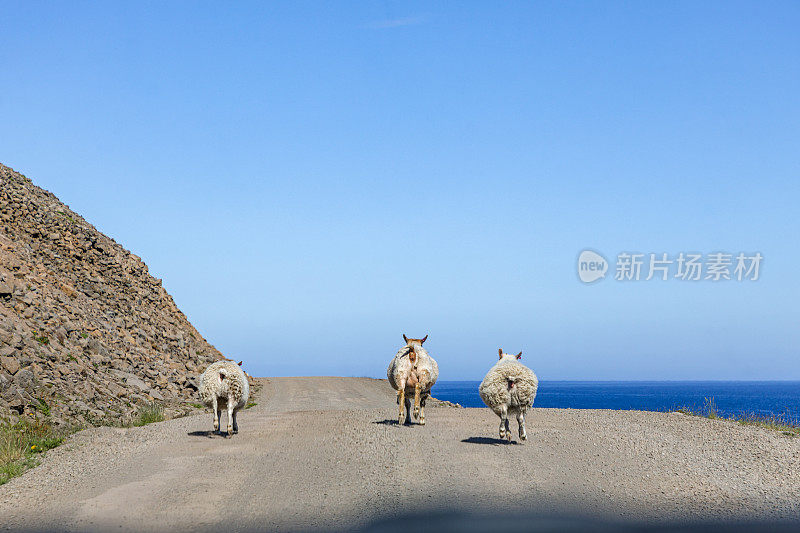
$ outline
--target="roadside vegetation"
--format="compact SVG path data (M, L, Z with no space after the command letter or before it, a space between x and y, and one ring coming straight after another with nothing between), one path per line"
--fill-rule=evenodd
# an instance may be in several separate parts
M713 397L705 398L702 408L682 407L672 410L688 415L702 417L712 419L717 419L733 421L741 425L749 425L761 427L780 432L784 435L790 437L796 437L800 436L800 420L787 413L786 415L763 415L752 412L729 416L724 416L720 414Z
M0 486L39 463L39 455L60 445L68 435L82 428L56 429L48 422L49 406L44 400L39 400L40 404L36 409L46 416L40 419L22 418L16 423L0 420ZM91 421L90 426L139 427L165 420L164 407L155 402L151 402L140 406L128 422L113 421L109 419Z
M14 424L7 422L0 422L0 485L21 474L28 469L38 464L38 455L61 444L68 432L56 430L45 421L23 419Z
M139 427L152 423L161 422L165 420L164 410L163 406L153 402L142 405L138 408L136 416L132 422L132 426Z

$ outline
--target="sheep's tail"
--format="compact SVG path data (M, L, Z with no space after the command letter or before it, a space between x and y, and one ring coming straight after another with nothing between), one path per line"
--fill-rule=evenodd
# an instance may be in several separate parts
M406 354L409 358L409 359L412 363L415 362L418 357L418 356L415 345L412 345L408 347L408 352L407 350Z
M517 405L521 404L519 396L519 392L514 380L507 378L507 385L509 393L511 400L511 405Z

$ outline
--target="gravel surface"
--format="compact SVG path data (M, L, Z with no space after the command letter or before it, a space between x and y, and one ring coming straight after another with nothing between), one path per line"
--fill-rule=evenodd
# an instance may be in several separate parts
M465 513L487 516L572 516L592 523L647 524L749 520L800 520L800 440L761 428L674 414L628 411L533 409L527 417L528 442L505 444L496 437L498 418L488 410L432 406L427 411L427 426L397 426L394 393L384 379L322 378L265 378L255 407L240 414L240 433L229 439L210 433L212 414L189 417L132 429L98 428L77 433L64 445L48 453L40 466L0 488L0 526L12 529L179 531L214 530L323 530L367 527L375 521L403 513Z

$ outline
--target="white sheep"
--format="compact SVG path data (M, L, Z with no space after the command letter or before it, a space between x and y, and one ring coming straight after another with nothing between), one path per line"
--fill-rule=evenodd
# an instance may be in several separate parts
M238 426L236 418L237 411L245 406L249 398L249 383L244 371L240 368L241 362L237 363L226 360L212 363L203 373L199 390L200 397L205 405L212 408L214 416L213 421L213 431L219 431L220 425L220 410L227 406L228 421L227 432L229 437L232 433L238 432Z
M390 384L397 392L397 401L399 408L398 423L411 422L411 393L414 397L414 404L413 417L418 419L421 426L425 424L424 406L432 387L438 379L438 365L422 346L428 336L421 339L410 339L403 335L406 345L399 350L391 362L387 370L387 376Z
M499 432L500 438L511 439L508 415L515 414L519 425L519 436L522 441L527 439L524 416L526 411L532 405L537 392L538 380L534 372L518 361L522 355L522 351L518 355L506 354L499 348L499 360L488 372L479 386L479 393L484 403L501 418Z

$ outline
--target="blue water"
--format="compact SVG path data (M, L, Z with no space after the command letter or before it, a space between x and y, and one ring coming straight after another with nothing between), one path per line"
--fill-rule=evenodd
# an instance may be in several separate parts
M776 416L794 422L800 420L800 381L541 381L533 407L664 411L687 406L695 411L707 412L708 404L706 398L713 399L717 413L723 416L742 415ZM446 381L437 383L431 392L434 397L461 404L466 407L484 407L483 403L478 394L479 381Z

